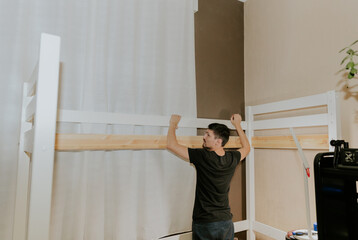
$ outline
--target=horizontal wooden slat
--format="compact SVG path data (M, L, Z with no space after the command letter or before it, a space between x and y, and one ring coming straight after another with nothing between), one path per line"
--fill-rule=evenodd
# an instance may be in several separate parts
M36 87L38 76L38 61L37 63L28 82L27 83L27 96L29 97L35 95Z
M34 117L36 109L36 96L33 96L30 101L26 108L26 112L25 119L27 122L31 122Z
M117 135L95 134L56 134L56 142L55 149L59 151L70 151L93 150L109 150L132 149L166 149L166 135ZM252 138L252 146L256 148L288 149L295 149L296 147L294 140L291 136L257 136ZM316 134L312 135L299 135L297 137L303 149L328 149L329 145L328 136L327 134ZM202 136L178 136L178 142L183 145L193 148L200 148L202 145ZM230 141L226 144L225 148L241 148L239 137L230 137Z
M109 150L132 149L132 150L139 149L166 149L166 135L116 135L94 134L56 134L56 140L55 149L59 151L71 151L94 150ZM202 147L203 140L203 136L178 136L177 138L179 143L188 147L194 148L198 148ZM241 148L239 137L231 137L225 148Z
M274 119L262 120L254 121L253 124L253 129L255 130L272 129L278 129L296 127L305 127L320 126L324 126L328 125L328 114L315 114L313 115L303 116L291 117Z
M254 221L253 226L253 230L263 234L274 239L285 239L286 232L285 232L281 230L270 226L256 221Z
M262 148L283 149L295 149L297 148L295 144L294 140L292 136L257 136L252 138L252 146L255 148ZM297 137L303 149L323 149L327 150L329 147L328 134L315 134L313 135L298 135Z
M110 112L95 112L85 111L65 110L61 109L63 110L58 110L58 114L57 121L60 122L85 123L104 124L118 124L144 126L150 126L167 127L169 126L170 116L149 115L135 114L129 114ZM214 122L223 124L227 125L231 129L235 129L230 120L211 119L197 118L192 118L182 117L178 125L179 128L207 128L209 124ZM246 122L242 121L241 125L244 130L247 128Z
M271 113L275 112L291 110L295 109L299 109L313 107L326 105L328 104L327 93L322 93L324 94L320 94L304 97L292 99L276 102L254 106L252 108L253 115L258 114Z
M31 129L27 131L24 134L24 152L29 153L29 154L33 152L33 148L34 134L34 129Z
M240 220L242 221L234 222L234 230L235 234L236 232L240 232L245 231L249 229L249 221L247 220Z

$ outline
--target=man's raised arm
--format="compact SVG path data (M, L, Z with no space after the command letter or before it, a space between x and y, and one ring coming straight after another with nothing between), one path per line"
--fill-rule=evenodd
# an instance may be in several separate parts
M236 129L240 139L242 146L243 147L238 150L241 154L241 160L242 160L249 154L250 150L250 146L249 141L241 126L241 124L242 118L240 114L235 114L233 115L232 115L231 119L230 119L233 125Z
M185 146L179 144L176 137L176 130L178 126L179 120L180 122L181 116L179 115L172 115L170 121L170 123L167 136L167 149L184 159L185 161L189 161L189 159L188 148Z

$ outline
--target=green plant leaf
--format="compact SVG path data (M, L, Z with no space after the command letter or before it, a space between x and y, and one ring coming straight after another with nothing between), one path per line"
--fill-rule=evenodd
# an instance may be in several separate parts
M346 47L342 49L338 52L340 53L349 47Z
M346 69L349 69L354 67L354 62L350 61L351 62L348 62L347 66L346 64Z
M355 52L351 49L348 49L348 51L346 53L350 55L353 55L354 53Z
M358 40L357 40L350 45L351 46L352 46L358 42Z
M348 75L348 79L351 79L355 76L349 73Z
M349 55L347 56L341 61L341 66L350 56Z

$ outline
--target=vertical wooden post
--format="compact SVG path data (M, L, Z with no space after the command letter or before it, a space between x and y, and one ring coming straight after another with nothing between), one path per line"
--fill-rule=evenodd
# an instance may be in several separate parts
M251 150L249 154L246 158L246 214L249 226L247 233L247 240L255 240L255 235L253 230L255 219L255 187L254 164L254 148L252 145L252 137L254 136L253 123L254 118L251 105L250 107L246 107L246 119L247 127L246 134L250 142Z
M33 148L31 160L31 176L29 200L28 233L27 240L49 240L49 235L52 187L54 158L54 150L56 126L58 90L60 42L60 38L56 36L46 34L42 34L40 51L38 77L38 81L36 87L36 111L34 117L34 131Z

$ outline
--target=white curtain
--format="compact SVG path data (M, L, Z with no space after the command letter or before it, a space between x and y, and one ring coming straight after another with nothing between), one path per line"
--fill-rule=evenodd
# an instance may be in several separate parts
M17 147L20 119L22 88L23 81L29 78L38 58L40 33L44 32L61 36L61 74L59 108L66 109L161 115L176 113L190 117L196 117L195 73L194 62L194 0L93 0L81 1L65 0L59 1L37 0L0 0L0 67L1 71L0 108L2 115L0 119L0 239L11 239L12 234L17 164ZM57 152L55 161L50 239L154 239L170 234L190 230L195 184L195 171L193 167L166 151L150 150L144 151L121 151ZM78 124L60 124L58 132L133 134L166 134L166 128ZM180 130L178 134L194 134L195 130Z

